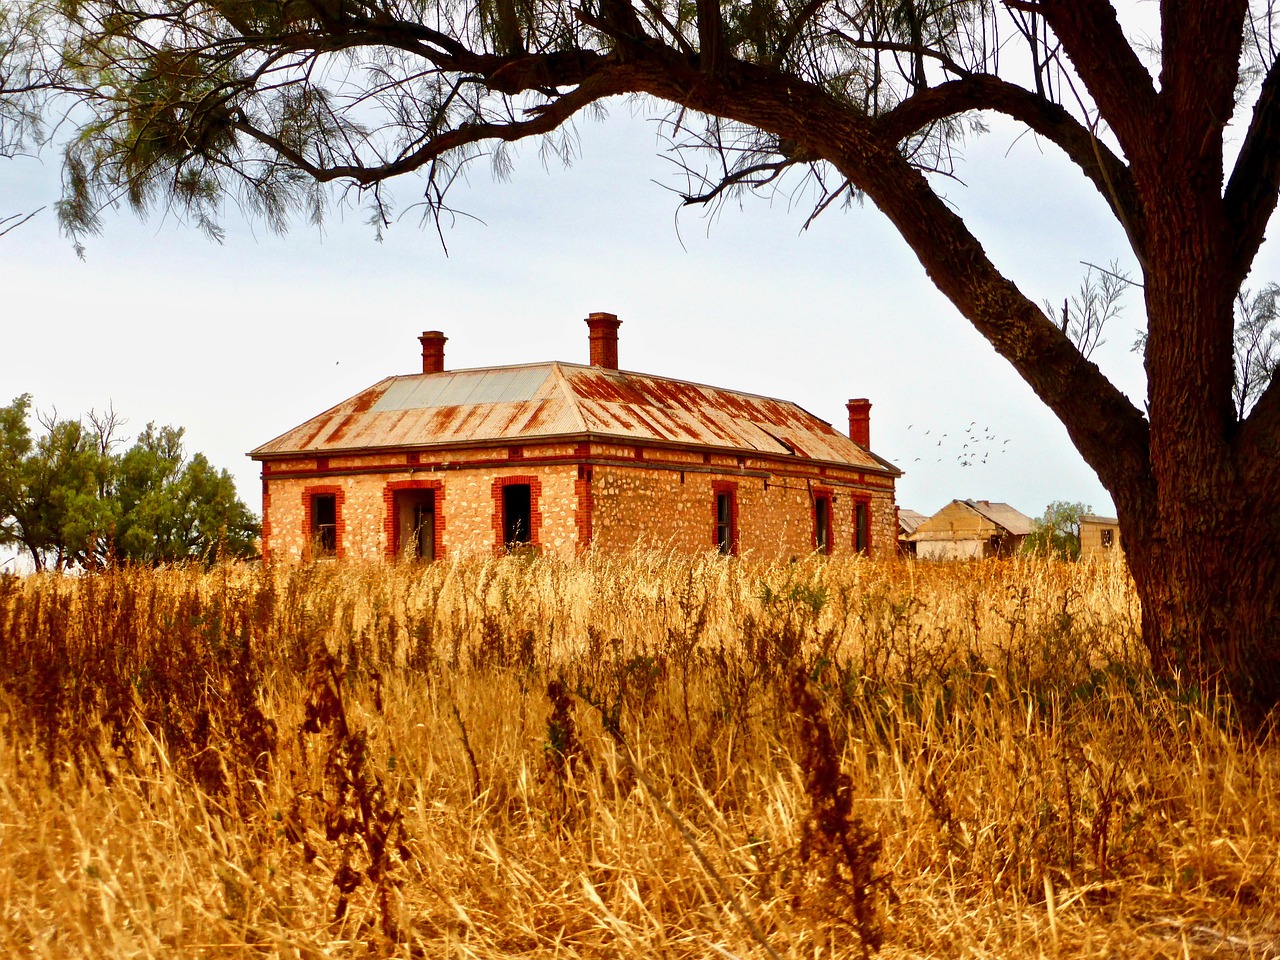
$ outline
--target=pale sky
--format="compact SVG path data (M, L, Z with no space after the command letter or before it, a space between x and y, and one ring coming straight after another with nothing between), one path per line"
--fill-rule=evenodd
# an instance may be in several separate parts
M535 144L520 145L513 177L496 183L481 163L449 199L476 219L459 219L446 233L447 255L434 231L408 211L379 244L360 210L335 210L321 231L300 221L285 238L247 224L233 207L225 211L228 236L221 246L161 213L142 223L126 210L110 216L80 262L49 209L0 240L6 362L0 365L0 402L30 391L38 408L74 416L112 403L132 435L149 421L186 427L188 446L232 471L245 502L260 510L259 473L246 452L384 377L420 370L419 333L443 329L449 369L553 360L587 362L586 314L604 310L620 315L620 367L789 399L843 430L847 398L865 396L872 400L871 448L906 471L898 485L898 505L929 514L956 497L1004 501L1034 517L1052 500L1082 501L1101 514L1113 511L1110 498L1068 441L1065 431L1006 363L932 286L907 245L871 205L830 211L804 232L808 205L749 198L710 221L696 208L678 211L678 168L659 154L655 123L620 102L607 121L581 123L581 157L571 168L543 168ZM1122 234L1093 188L1051 146L1002 124L965 146L959 176L941 187L1002 269L1033 299L1059 302L1077 289L1087 261L1135 270ZM1093 360L1141 407L1145 391L1140 360L1129 348L1142 321L1141 291L1133 290ZM57 157L43 160L0 161L0 215L26 211L57 199ZM409 177L392 186L400 208L413 204L422 186ZM963 446L969 428L983 439L968 466Z

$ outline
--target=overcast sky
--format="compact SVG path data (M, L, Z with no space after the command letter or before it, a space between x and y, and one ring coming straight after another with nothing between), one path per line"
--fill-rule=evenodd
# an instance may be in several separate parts
M607 120L580 125L581 157L571 168L543 167L534 144L520 146L513 176L499 183L479 164L450 200L468 213L440 238L409 211L378 242L359 210L335 210L322 230L300 223L284 238L253 227L228 208L223 245L162 214L142 223L127 211L106 217L104 235L89 240L83 263L58 231L51 208L0 240L6 363L0 364L0 402L30 391L38 408L72 416L113 405L133 434L149 421L185 426L188 446L233 472L245 502L260 508L259 470L244 453L387 375L420 370L418 333L438 328L447 334L446 365L457 368L552 360L587 361L586 314L602 310L619 314L621 367L790 399L843 430L847 398L872 399L872 448L906 471L898 486L899 505L931 514L955 497L1006 501L1033 517L1051 500L1083 501L1097 512L1112 512L1110 499L1053 418L1007 364L933 287L908 247L871 205L830 211L804 231L808 205L749 198L709 220L697 209L678 210L678 168L660 154L655 122L618 103ZM1078 287L1086 261L1134 268L1121 232L1096 193L1052 146L999 124L992 133L966 144L959 179L939 183L1000 267L1031 297L1059 302ZM1145 390L1139 358L1129 350L1143 316L1136 289L1093 359L1141 407ZM0 215L27 211L57 199L57 159L0 161ZM422 186L410 177L393 186L400 207L410 207Z

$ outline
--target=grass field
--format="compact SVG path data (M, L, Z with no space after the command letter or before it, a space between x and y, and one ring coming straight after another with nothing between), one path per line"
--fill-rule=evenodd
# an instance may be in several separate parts
M1145 678L1135 597L1122 567L1020 560L957 566L858 561L756 566L729 560L640 554L621 560L468 559L431 565L129 570L76 578L0 576L0 955L20 957L861 957L1280 957L1280 756L1274 742L1241 739L1223 708Z

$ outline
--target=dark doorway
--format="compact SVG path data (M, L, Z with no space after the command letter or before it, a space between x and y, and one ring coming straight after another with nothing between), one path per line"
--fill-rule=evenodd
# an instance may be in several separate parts
M530 544L532 537L532 506L531 489L529 484L509 484L503 487L503 529L504 543L508 546Z
M433 490L398 490L395 495L395 507L398 529L398 556L429 561L436 559L435 528L435 495Z

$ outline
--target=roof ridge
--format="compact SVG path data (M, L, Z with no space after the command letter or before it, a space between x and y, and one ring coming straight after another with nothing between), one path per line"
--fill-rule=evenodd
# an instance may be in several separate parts
M556 379L560 391L568 404L569 408L576 423L584 433L589 432L576 392L571 388L562 368L562 361L552 361L552 372Z

